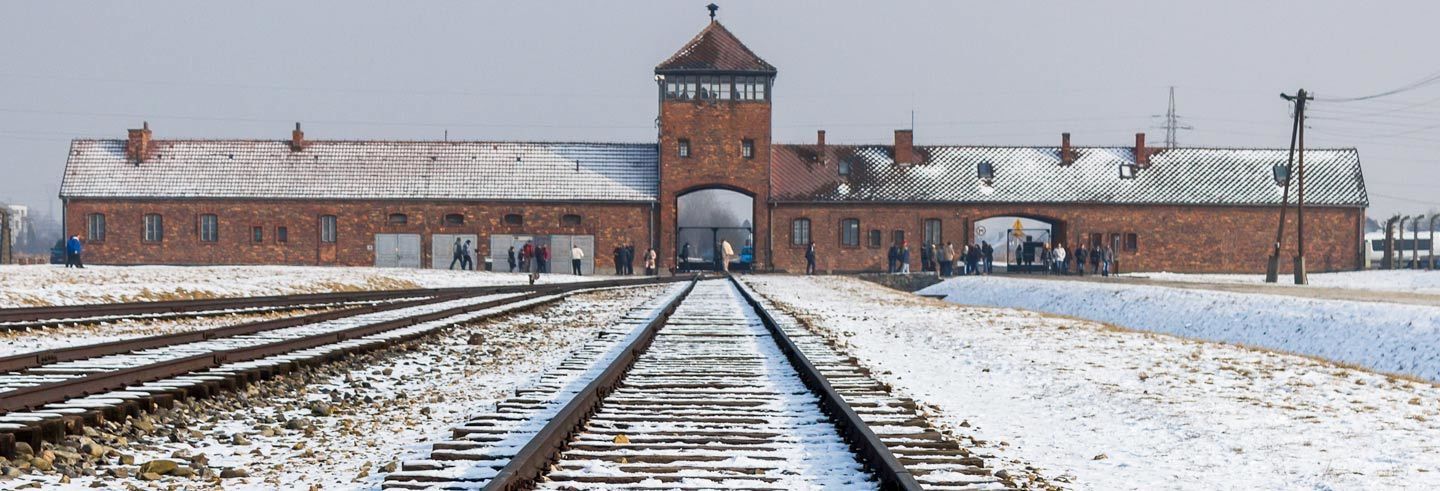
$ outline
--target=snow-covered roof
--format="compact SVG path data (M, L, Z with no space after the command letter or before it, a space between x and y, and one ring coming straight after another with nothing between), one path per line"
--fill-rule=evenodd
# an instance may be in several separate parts
M651 201L656 200L658 159L656 144L399 141L307 141L301 151L292 151L289 140L153 140L144 161L137 164L126 158L126 140L80 139L72 142L60 193L64 198L187 198L300 199L402 199Z
M1059 147L943 146L915 146L921 164L896 165L891 146L826 145L823 160L816 145L775 145L772 149L772 199L779 201L825 202L958 202L1168 204L1211 205L1280 205L1284 188L1275 180L1274 165L1287 163L1287 149L1148 148L1150 167L1138 169L1132 178L1122 178L1122 165L1134 165L1136 155L1131 147L1076 147L1074 163L1062 167ZM1306 149L1306 204L1363 207L1369 204L1356 149ZM978 176L978 167L990 162L994 177L987 183ZM841 164L848 166L849 175L840 175ZM1291 189L1291 204L1295 199L1295 189Z

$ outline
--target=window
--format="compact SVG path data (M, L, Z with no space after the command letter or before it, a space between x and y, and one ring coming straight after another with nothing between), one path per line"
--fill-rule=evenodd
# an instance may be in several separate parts
M893 230L892 233L892 243L898 245L905 242L906 235L904 230Z
M87 222L87 240L91 242L103 242L105 239L106 228L105 215L96 213L88 215Z
M1120 179L1134 179L1136 175L1136 171L1137 167L1135 164L1120 164Z
M257 226L251 226L252 243L263 243L263 227Z
M871 248L879 248L882 246L883 236L882 232L877 229L871 229L868 234L868 246Z
M403 213L393 213L388 215L387 220L387 224L394 225L404 225L408 223L408 216Z
M320 217L320 239L322 243L333 243L337 242L337 220L336 216L330 215L325 215Z
M1126 233L1124 237L1124 251L1129 252L1136 252L1138 249L1138 236L1134 233Z
M1120 250L1122 243L1122 239L1121 234L1117 233L1111 233L1109 236L1109 242L1106 244L1113 249L1111 250Z
M988 161L983 161L977 164L977 177L988 184L994 180L994 167L992 163Z
M523 225L524 221L523 215L519 214L508 214L503 217L504 224L508 225L517 226Z
M1103 233L1091 233L1089 236L1089 247L1093 249L1099 249L1103 244Z
M942 229L942 223L940 219L926 219L924 222L924 243L929 244L938 244L943 242Z
M860 244L860 224L858 219L843 219L840 224L841 234L841 246L858 247Z
M569 227L580 226L582 223L582 217L577 214L566 214L561 217L561 225Z
M792 245L808 245L811 241L811 223L809 219L801 218L792 221Z
M276 228L276 241L279 243L288 243L288 231L287 227L282 226Z
M743 139L742 142L742 154L744 158L749 159L754 159L754 141L751 139Z
M1272 174L1276 185L1283 186L1287 183L1290 171L1288 165L1276 163L1272 168Z
M678 156L683 158L687 158L691 156L690 147L690 141L687 139L678 139Z
M464 224L465 219L463 214L454 213L444 215L443 220L443 225L450 226L458 226Z
M766 87L768 83L768 77L762 76L746 77L742 76L734 78L733 99L738 100L743 100L760 101L766 99Z
M213 214L204 214L200 216L199 229L200 240L203 242L218 242L218 217Z
M143 218L143 240L146 242L159 242L163 241L164 234L163 225L163 217L158 214L146 214Z

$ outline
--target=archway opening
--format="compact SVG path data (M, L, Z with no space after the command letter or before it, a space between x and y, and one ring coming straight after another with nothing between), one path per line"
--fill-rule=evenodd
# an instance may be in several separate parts
M721 269L724 258L722 253L725 242L730 245L733 256L729 258L731 270L748 270L754 266L754 197L747 194L729 189L710 188L694 191L678 196L676 206L677 214L676 249L677 265L681 271L708 271Z
M1046 246L1053 247L1065 243L1065 225L1063 221L1039 216L1023 215L1001 215L975 221L973 233L976 243L987 242L994 248L994 266L996 270L1003 270L1007 272L1044 272L1042 254Z

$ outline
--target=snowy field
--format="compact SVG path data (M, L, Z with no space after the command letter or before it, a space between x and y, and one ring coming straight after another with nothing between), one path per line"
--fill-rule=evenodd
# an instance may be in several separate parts
M1378 370L1440 381L1440 307L1306 298L1282 295L1238 293L1147 285L1098 282L1052 281L990 276L955 278L927 288L920 293L947 295L946 301L977 306L1009 307L1084 318L1134 329L1206 340L1240 344L1319 357Z
M594 338L595 329L615 323L632 307L668 290L663 286L586 292L534 311L450 329L420 343L353 358L324 368L251 386L245 393L198 401L179 410L147 418L153 429L130 428L94 437L108 448L122 435L129 443L113 446L120 454L134 457L136 465L158 459L196 462L197 456L214 472L239 468L247 475L214 480L167 477L150 484L138 478L135 465L104 464L95 468L97 477L79 476L62 485L56 474L28 475L12 481L0 480L0 490L36 483L43 489L183 489L272 490L279 489L378 490L384 475L404 460L426 457L431 442L450 438L450 429L508 396L566 359L573 350Z
M1102 324L1008 309L974 308L930 300L845 277L748 276L747 281L841 343L881 379L930 407L951 431L988 442L1004 461L1030 462L1046 477L1075 489L1317 489L1440 489L1440 388L1303 357L1113 328ZM1073 289L1083 285L1067 282L1055 286Z
M1389 291L1428 294L1440 294L1440 271L1394 270L1369 270L1360 271L1308 274L1310 285L1314 287L1379 291ZM1119 275L1125 277L1146 278L1161 281L1234 284L1268 285L1264 280L1264 275L1236 274L1188 274L1160 272L1156 273L1136 273ZM1279 286L1294 286L1292 275L1281 275Z
M88 266L83 269L71 269L50 265L4 266L0 267L0 308L11 307L189 299L363 290L458 287L527 283L524 274L418 269L352 267L267 266ZM553 274L542 276L542 282L564 282L596 279L600 278Z

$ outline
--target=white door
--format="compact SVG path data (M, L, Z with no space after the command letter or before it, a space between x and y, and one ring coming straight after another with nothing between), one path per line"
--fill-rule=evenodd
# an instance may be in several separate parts
M420 234L375 234L375 267L393 267L420 268Z
M562 274L573 274L571 259L572 246L578 245L584 255L581 262L581 270L583 275L594 275L594 237L587 235L553 235L549 237L552 250L552 258L555 264L551 269L553 273Z
M519 252L525 243L533 240L533 236L523 235L490 235L490 253L494 272L509 272L508 255L509 248L513 246L518 261Z
M478 236L471 234L431 234L432 263L431 268L436 269L448 269L453 261L455 241L458 237L462 242L470 240L470 257L475 262L475 270L483 270L483 258L478 257ZM459 268L460 264L456 263L455 268Z

